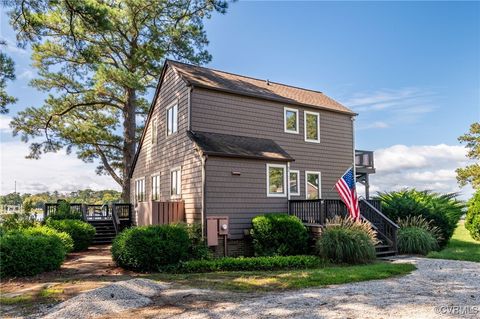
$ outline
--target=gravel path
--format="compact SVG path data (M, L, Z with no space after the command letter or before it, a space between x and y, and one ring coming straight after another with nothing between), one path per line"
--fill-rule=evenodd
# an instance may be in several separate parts
M134 309L138 305L133 305L128 312L118 312L126 309L114 309L118 305L125 307L124 300L120 303L112 303L108 310L117 314L105 315L102 318L143 318L147 317L187 319L206 318L382 318L480 318L480 263L409 257L407 258L398 258L396 262L410 262L416 264L418 269L411 274L402 277L303 290L248 295L196 289L171 289L166 286L158 286L160 293L152 298L148 306ZM82 302L81 295L57 306L51 318L62 318L59 313L74 314L86 308L95 308L95 304L73 302L71 311L65 304L77 298ZM435 311L435 307L441 307L440 312L448 312L448 306L470 306L470 313L460 315L456 313L443 314ZM100 311L99 315L108 313L108 311ZM84 314L94 314L89 311ZM138 306L144 306L139 302Z

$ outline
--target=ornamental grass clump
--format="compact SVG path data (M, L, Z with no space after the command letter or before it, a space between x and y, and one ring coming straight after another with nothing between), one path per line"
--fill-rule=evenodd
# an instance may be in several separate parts
M330 220L327 220L326 224L316 244L316 249L319 256L328 260L334 263L339 263L358 264L372 262L376 257L375 250L375 246L378 242L375 232L368 222L356 221L350 218L343 218L338 216Z

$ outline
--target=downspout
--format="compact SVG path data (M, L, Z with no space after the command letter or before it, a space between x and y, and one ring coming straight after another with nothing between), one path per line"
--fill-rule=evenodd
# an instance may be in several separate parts
M188 88L187 95L187 131L190 131L191 129L191 93L193 90L193 86L191 86Z
M352 138L353 156L353 165L352 163L354 179L355 185L354 185L356 189L356 184L357 180L356 175L356 164L355 145L355 117L353 116L351 117L352 123Z
M206 215L206 163L209 155L201 154L202 170L202 191L201 212L201 229L202 239L205 239L205 235Z
M286 171L287 176L286 180L287 180L286 190L287 194L287 214L290 214L290 162L287 162L287 173ZM298 181L297 182L298 184Z

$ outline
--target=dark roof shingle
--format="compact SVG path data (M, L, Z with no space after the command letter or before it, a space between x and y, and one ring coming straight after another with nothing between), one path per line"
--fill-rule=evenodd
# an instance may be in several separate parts
M233 93L261 98L292 104L297 104L349 114L355 116L354 112L321 92L300 88L279 83L272 82L212 69L169 60L167 63L174 68L183 79L191 85L201 87Z
M260 159L264 159L280 161L293 161L294 159L274 141L269 139L230 135L215 133L194 131L189 131L188 135L201 150L204 154L216 156L229 157Z

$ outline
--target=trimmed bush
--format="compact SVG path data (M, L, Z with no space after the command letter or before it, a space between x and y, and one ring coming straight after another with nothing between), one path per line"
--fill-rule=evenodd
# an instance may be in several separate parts
M202 238L201 229L201 224L195 223L189 224L179 223L178 225L185 228L191 241L190 245L189 254L189 259L196 259L205 260L212 259L212 253Z
M125 230L118 234L114 240L111 249L112 257L119 266L129 269L144 271L158 271L165 267L188 259L191 246L191 242L187 231L184 226L176 225L156 225L131 228Z
M338 217L328 220L316 244L317 253L321 257L329 260L335 263L340 263L357 264L370 262L376 258L375 246L377 242L376 235L368 223L364 222L356 221L350 218L342 218Z
M49 236L55 236L59 238L62 242L65 249L67 253L73 251L74 245L73 239L71 237L68 233L56 230L52 228L45 226L37 226L39 227L34 227L23 230L23 234L24 233L28 235L37 235L37 234Z
M61 265L66 255L66 251L63 243L59 236L50 234L43 231L15 230L3 234L0 238L0 277L12 276L32 276L47 271L57 270Z
M39 225L39 222L35 220L35 215L28 213L22 212L24 213L19 213L7 214L1 215L1 225L4 231L29 228Z
M55 213L51 213L48 217L49 220L82 220L82 215L81 213L76 211L72 211L69 203L64 200L59 200L57 209Z
M175 272L184 273L198 273L205 272L228 271L253 271L260 270L264 271L268 270L299 269L316 268L325 264L325 261L315 256L297 255L299 256L280 256L236 258L228 257L210 260L193 260L181 263L175 270Z
M94 227L88 223L78 220L70 220L67 219L63 220L47 220L47 226L59 231L64 232L70 235L73 240L74 245L73 250L76 251L81 251L86 249L90 246L93 241L95 233L96 232Z
M418 191L414 189L408 189L406 190L397 191L386 193L379 193L378 197L381 201L382 205L382 212L393 220L404 219L409 216L421 216L428 221L432 221L433 225L439 228L443 237L439 242L440 247L444 247L451 237L463 212L464 204L456 199L457 194L439 194L426 191Z
M465 228L469 231L472 238L480 242L480 190L477 190L473 197L469 200L468 204L468 208L465 220Z
M411 226L409 227L400 228L398 231L397 243L399 252L405 254L418 254L425 255L429 252L438 248L437 240L435 238L431 233L424 229L419 227Z
M253 241L255 255L260 256L275 256L300 255L306 253L308 246L308 233L306 228L303 224L300 219L295 216L283 214L267 214L253 218L252 222L253 226L251 233Z

